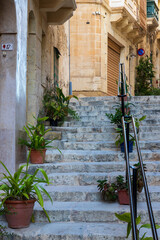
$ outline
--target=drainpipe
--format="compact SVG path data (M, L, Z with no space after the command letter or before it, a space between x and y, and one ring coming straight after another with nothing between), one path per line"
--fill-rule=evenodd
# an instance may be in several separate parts
M70 19L68 23L69 23L69 95L72 95L72 82L70 80Z

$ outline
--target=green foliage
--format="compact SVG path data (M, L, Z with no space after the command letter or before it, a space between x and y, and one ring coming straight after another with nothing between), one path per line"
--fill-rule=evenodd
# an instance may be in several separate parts
M78 100L78 98L77 97L72 95L66 96L63 93L62 89L58 87L54 88L46 88L43 97L43 102L42 100L43 106L43 108L42 113L50 119L56 120L63 123L65 119L68 115L72 116L74 119L79 120L79 116L78 115L69 105L71 98L74 98Z
M115 144L117 147L124 142L123 131L123 129L118 127L119 128L115 128L115 129L118 134L116 138ZM141 122L146 119L146 115L144 116L143 116L139 118L135 118L135 125L137 129L137 133L139 133L139 129L140 125ZM135 139L132 134L129 134L129 141L133 141L133 143L135 143ZM128 121L130 121L129 119Z
M149 92L151 87L151 83L154 76L153 65L151 60L152 59L148 57L146 58L141 58L139 62L139 64L136 68L136 78L135 91L135 95L140 96L148 95Z
M160 94L160 88L151 87L147 93L147 95L152 95L159 96Z
M19 140L19 144L27 146L30 149L39 150L47 148L51 148L52 147L48 145L56 139L50 140L46 140L44 137L45 134L51 130L52 129L45 130L45 127L43 122L47 120L49 118L47 117L41 118L37 118L37 119L34 117L35 118L37 123L36 124L35 126L28 123L25 127L24 125L24 129L29 139L29 141L25 139L20 138Z
M110 122L114 124L121 125L122 112L120 108L116 108L115 110L115 114L110 113L106 113L106 115L110 120Z
M143 187L144 187L142 175L140 164L141 163L134 164L135 167L137 167L137 190L139 193L142 192ZM144 171L148 171L147 170L146 164L143 164Z
M120 175L116 177L116 184L118 192L119 190L128 189L128 183L124 181L124 176Z
M6 200L23 200L36 199L37 201L44 211L49 221L50 221L50 219L45 209L44 208L44 203L42 193L46 195L52 203L52 199L47 191L40 185L41 183L49 185L51 183L50 182L46 173L43 168L38 168L33 175L29 174L28 170L29 166L29 163L30 151L27 160L27 164L20 166L13 176L11 174L6 166L0 160L0 163L3 167L5 169L6 173L2 173L3 176L1 180L0 189L0 197L2 202L0 206L1 208L2 206ZM43 178L41 178L37 177L38 172L42 172Z
M128 238L131 232L131 215L130 213L126 213L120 214L115 213L115 215L119 220L127 223L127 238ZM142 237L140 237L140 231L143 227L144 228L150 229L151 227L151 225L149 224L142 224L141 226L137 227L137 234L138 240L153 240L153 238L151 237L144 237L146 236L146 232L144 233ZM136 224L139 225L141 222L141 218L139 215L136 220ZM157 230L159 227L160 229L160 226L158 225L156 225Z
M115 109L115 113L114 114L110 113L108 113L110 114L106 113L106 116L110 119L111 123L118 125L116 126L120 126L123 124L121 123L122 115L121 104L118 104L112 107ZM134 106L134 104L130 103L127 102L124 106L125 108L125 114L130 115L130 105Z
M118 147L118 146L124 142L123 131L123 129L121 128L115 128L115 129L118 134L116 137L115 145ZM134 144L135 140L133 136L131 135L133 134L129 134L129 141L133 141Z
M98 185L98 187L97 185L99 191L102 193L102 196L105 201L113 201L117 200L117 188L115 183L108 183L107 180L99 180L97 181Z
M139 129L140 125L141 122L146 119L146 115L142 116L142 117L138 119L139 118L135 118L135 125L137 129L137 133L139 133Z
M6 232L6 227L5 227L1 225L0 226L0 240L2 236L4 237L8 237L11 235ZM0 216L4 215L5 213L4 209L1 208L0 211Z

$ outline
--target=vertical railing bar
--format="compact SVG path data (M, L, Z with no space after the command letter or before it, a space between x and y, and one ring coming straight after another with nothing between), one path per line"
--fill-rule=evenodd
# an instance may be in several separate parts
M144 186L145 193L147 204L149 216L151 225L153 240L158 240L158 238L155 222L153 212L152 206L151 202L148 188L147 181L143 165L141 153L140 148L138 143L138 139L135 125L134 117L132 115L132 121L134 133L136 145L138 156L139 161L141 168L142 175Z
M134 212L133 201L132 189L131 182L131 177L129 161L128 155L128 151L126 135L126 129L125 124L124 117L122 117L122 123L123 129L124 141L125 155L127 171L128 179L128 185L130 201L130 210L131 214L132 228L132 232L133 240L137 240L137 229L135 216Z

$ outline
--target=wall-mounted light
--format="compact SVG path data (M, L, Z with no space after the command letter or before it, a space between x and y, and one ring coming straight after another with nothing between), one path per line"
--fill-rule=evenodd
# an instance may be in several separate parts
M128 60L130 58L135 57L137 56L133 53L131 53L126 56L126 60Z

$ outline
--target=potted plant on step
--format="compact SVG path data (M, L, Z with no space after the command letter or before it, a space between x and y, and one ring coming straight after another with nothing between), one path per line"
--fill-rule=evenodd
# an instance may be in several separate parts
M43 102L42 100L43 106L42 113L40 114L43 114L49 118L51 127L52 126L55 126L62 125L68 115L77 120L79 120L78 114L72 109L69 105L71 98L74 98L78 100L78 98L77 97L72 95L66 96L63 93L62 89L58 87L54 88L55 87L51 87L45 89L43 97Z
M116 180L116 184L118 193L118 200L121 206L122 205L129 205L129 197L128 190L128 186L127 182L124 181L124 177L122 175L118 175L120 176L117 176Z
M31 149L30 159L31 163L37 164L41 164L44 163L45 159L46 148L55 148L51 146L48 145L56 139L50 140L45 139L45 134L51 130L52 129L49 129L45 130L44 121L45 121L49 118L47 117L41 118L37 118L37 119L34 117L36 121L36 125L32 125L28 123L25 127L24 125L24 129L28 137L28 140L20 138L19 140L19 144L27 146L30 151Z
M108 183L107 180L99 180L97 181L98 185L98 187L97 185L99 191L102 193L102 199L105 201L113 202L117 200L117 191L116 184L114 183Z
M27 160L27 164L20 166L16 172L12 175L4 164L4 163L0 162L6 172L7 173L2 173L3 177L0 184L0 197L2 202L0 207L4 206L6 218L10 228L23 228L29 226L32 215L34 204L37 201L40 205L45 213L50 223L50 219L44 207L44 203L42 193L46 195L52 203L52 199L47 191L39 184L50 184L48 177L46 173L42 168L38 168L33 175L28 173L29 163L30 151ZM38 172L42 172L43 178L36 177Z

